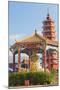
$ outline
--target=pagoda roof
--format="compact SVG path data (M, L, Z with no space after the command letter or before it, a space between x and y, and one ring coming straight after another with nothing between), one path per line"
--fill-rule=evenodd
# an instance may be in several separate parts
M53 22L54 23L53 19L52 18L48 12L46 19L43 21L43 23L48 22Z
M58 47L58 43L59 44L57 40L54 40L46 39L46 44L49 45Z

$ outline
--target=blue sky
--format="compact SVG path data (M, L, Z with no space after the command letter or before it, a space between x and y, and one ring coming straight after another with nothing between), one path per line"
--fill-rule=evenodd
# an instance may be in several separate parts
M42 25L43 27L42 21L44 21L46 17L48 12L48 8L49 8L49 12L55 23L55 29L57 33L57 37L59 35L58 32L59 34L58 30L59 32L58 27L59 27L58 24L58 6L56 5L51 4L47 4L33 3L32 3L16 2L18 1L14 2L16 1L9 1L8 7L8 11L9 23L9 35L10 39L9 44L12 44L13 43L15 39L20 39L26 37L24 36L29 36L30 35L34 32L35 28L36 28L38 32L41 32L42 30Z

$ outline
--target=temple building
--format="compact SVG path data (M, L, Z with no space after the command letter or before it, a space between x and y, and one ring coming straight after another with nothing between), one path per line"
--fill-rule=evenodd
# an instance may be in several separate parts
M52 69L58 70L58 40L56 38L56 33L55 29L54 22L49 13L48 13L45 20L43 22L43 30L42 35L44 36L42 36L36 32L39 31L35 29L35 33L34 34L30 36L25 38L26 39L20 40L16 40L14 44L10 47L10 50L13 54L13 71L15 71L16 64L15 63L15 55L18 54L18 68L17 66L18 72L22 71L22 68L24 68L28 71L35 71L44 70L44 72L47 68L49 71ZM21 53L25 53L29 56L29 60L28 61L24 60L25 61L21 63ZM38 55L42 55L41 56L40 58L41 62L39 62L38 57ZM39 67L40 64L40 69Z

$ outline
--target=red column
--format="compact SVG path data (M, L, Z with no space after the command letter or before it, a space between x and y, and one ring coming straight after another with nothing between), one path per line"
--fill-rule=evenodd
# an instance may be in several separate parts
M18 48L18 72L20 72L20 48Z
M51 55L48 51L48 58L49 62L48 60L48 67L50 71L51 69Z
M29 56L29 71L30 69L30 54Z
M15 71L15 53L13 53L13 71Z
M30 59L31 53L29 49L29 51L29 71L30 69Z
M46 49L44 49L43 54L43 63L44 71L46 71Z

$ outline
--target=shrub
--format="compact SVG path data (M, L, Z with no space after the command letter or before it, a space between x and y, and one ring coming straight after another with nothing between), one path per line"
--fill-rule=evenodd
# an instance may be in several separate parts
M9 73L9 86L24 86L24 82L25 80L29 80L30 85L39 85L50 84L53 78L52 77L51 72L50 74L46 72L31 72L21 73L15 72L17 73L12 72L14 73Z
M35 72L33 73L32 73L30 82L31 82L32 85L39 85L37 84L42 85L47 83L48 84L50 84L51 80L50 79L50 75L48 73L44 72Z

